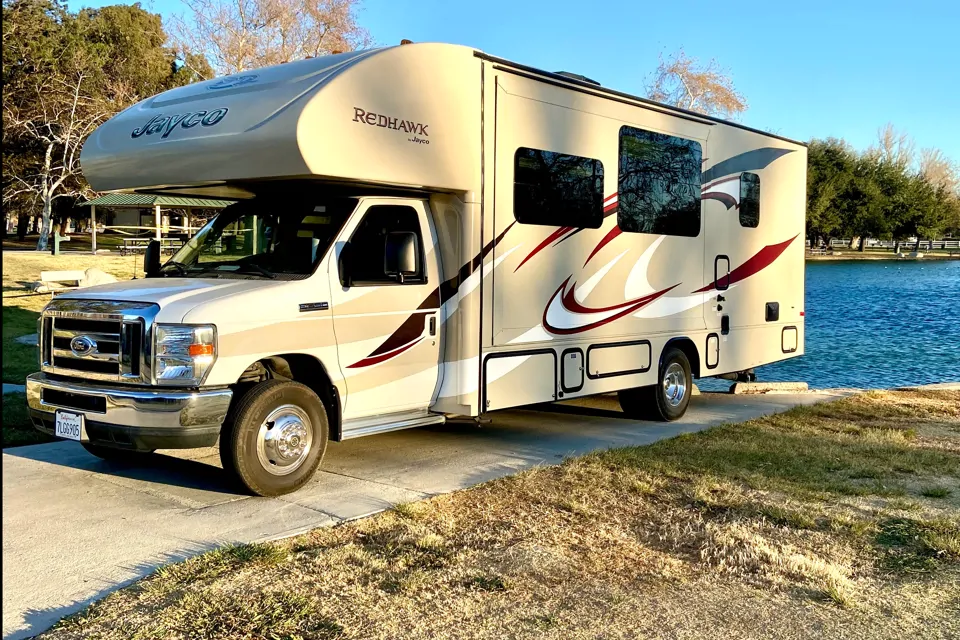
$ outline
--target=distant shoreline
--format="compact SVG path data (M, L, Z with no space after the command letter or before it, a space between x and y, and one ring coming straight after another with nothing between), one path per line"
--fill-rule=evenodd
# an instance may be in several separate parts
M934 253L927 253L923 252L923 258L898 257L896 253L869 253L871 252L862 253L855 250L845 251L839 254L815 255L805 254L806 261L849 261L853 260L862 261L914 261L937 260L960 260L960 252L954 255Z

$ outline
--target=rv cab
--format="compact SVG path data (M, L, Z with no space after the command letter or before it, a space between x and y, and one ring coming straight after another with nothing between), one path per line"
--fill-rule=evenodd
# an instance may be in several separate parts
M443 422L452 416L480 417L507 408L615 392L628 419L676 420L687 410L695 378L751 376L754 367L803 354L803 244L806 150L801 143L607 89L574 74L550 74L455 45L413 44L298 61L166 91L122 112L96 130L84 145L80 163L95 190L219 198L226 205L174 254L162 257L156 244L145 253L146 278L72 291L51 300L40 319L40 370L26 380L29 409L37 429L78 442L97 457L130 459L157 449L218 446L224 469L246 490L259 495L285 494L312 480L329 442Z

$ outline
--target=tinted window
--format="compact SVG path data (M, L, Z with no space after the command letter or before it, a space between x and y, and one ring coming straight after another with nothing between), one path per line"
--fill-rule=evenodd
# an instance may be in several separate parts
M423 244L419 216L414 208L407 206L398 206L378 205L369 208L350 239L348 263L350 272L354 284L397 284L396 275L388 275L385 270L385 252L387 235L392 232L414 232L417 237L417 254L419 258L418 272L414 275L404 277L404 284L419 284L427 282L423 266Z
M696 237L700 230L701 163L702 151L699 142L625 126L620 128L619 151L618 201L618 224L623 231Z
M528 148L519 148L515 154L514 216L520 223L585 228L600 228L603 218L603 166L599 160Z
M754 228L758 226L760 214L760 179L757 174L749 173L742 173L740 177L740 194L739 219L741 226Z

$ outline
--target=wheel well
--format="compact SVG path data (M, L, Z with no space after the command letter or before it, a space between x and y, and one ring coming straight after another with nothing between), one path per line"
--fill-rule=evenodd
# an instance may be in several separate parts
M338 389L333 384L322 363L311 355L295 354L280 354L260 359L248 366L236 384L241 387L271 379L287 379L302 383L312 389L319 397L323 403L329 420L330 440L341 441L341 406ZM238 393L235 397L242 395Z
M695 344L692 340L686 337L681 337L669 340L664 347L663 352L672 347L677 348L683 351L690 363L692 372L694 378L700 378L700 358L699 353Z

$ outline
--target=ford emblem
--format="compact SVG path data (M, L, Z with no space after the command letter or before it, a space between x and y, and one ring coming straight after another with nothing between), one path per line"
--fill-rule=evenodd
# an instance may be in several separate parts
M82 357L96 352L97 348L97 344L93 339L88 336L75 336L70 343L71 352L78 357Z

